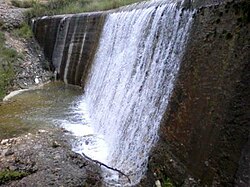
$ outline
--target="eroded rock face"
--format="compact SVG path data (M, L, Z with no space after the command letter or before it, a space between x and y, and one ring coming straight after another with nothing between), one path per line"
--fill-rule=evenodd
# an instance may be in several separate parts
M16 28L20 27L21 24L24 20L24 14L23 14L25 10L24 8L17 8L12 6L7 3L9 2L4 1L0 1L0 28L8 31L13 29Z
M0 56L0 65L3 70L7 72L9 68L6 69L5 66L8 67L9 62L12 68L14 69L10 71L16 75L9 80L8 81L8 87L6 87L6 92L9 93L14 90L25 89L50 81L53 74L50 72L45 70L41 64L46 65L46 63L38 45L33 40L29 39L25 39L21 37L17 37L18 34L13 29L17 29L22 26L25 16L24 14L27 9L23 8L18 8L11 5L10 1L6 1L0 0L0 30L4 35L5 41L0 40L0 42L4 42L4 46L9 49L14 50L12 55L16 56L15 61L5 59L4 61ZM3 54L8 52L4 52L4 49L1 50ZM19 52L16 55L14 51ZM15 59L12 56L11 59Z
M194 19L194 23L187 49L169 107L165 114L160 130L159 129L160 140L152 154L149 166L151 173L155 173L158 178L170 177L174 179L178 185L185 185L189 186L196 182L200 185L217 186L250 186L249 176L250 172L249 162L249 143L247 143L249 137L250 95L249 85L250 73L250 32L250 6L249 1L243 0L216 5L201 7L196 14Z

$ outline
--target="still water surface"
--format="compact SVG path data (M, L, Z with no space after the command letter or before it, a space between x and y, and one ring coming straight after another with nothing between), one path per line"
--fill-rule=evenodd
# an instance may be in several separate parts
M6 102L0 103L0 139L10 138L37 131L39 129L47 129L55 127L63 127L76 137L73 141L72 139L73 151L80 153L83 152L90 157L104 162L106 158L106 145L101 136L95 133L90 124L91 124L89 117L82 90L80 87L72 86L59 82L53 82L43 86L23 92L11 98Z

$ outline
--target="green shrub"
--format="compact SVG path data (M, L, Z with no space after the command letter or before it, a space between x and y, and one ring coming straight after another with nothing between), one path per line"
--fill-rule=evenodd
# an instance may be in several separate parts
M3 20L0 18L0 29L3 29L5 24Z
M3 184L9 181L17 180L22 178L28 175L28 173L16 171L3 170L5 171L0 171L0 184Z
M162 186L165 187L175 187L172 181L168 178L166 178L163 182Z
M15 75L15 71L14 70L13 65L17 60L19 57L19 55L14 49L8 48L5 46L5 37L3 32L0 32L0 72L0 100L5 96L6 92L7 89Z
M38 3L38 1L36 0L11 0L11 4L16 7L23 8L30 8L34 6L34 5Z
M34 5L31 10L27 11L27 15L28 19L30 19L36 17L40 17L46 15L69 14L70 13L80 13L84 12L97 11L106 10L115 8L137 2L140 2L144 0L70 0L72 1L66 0L50 0L49 2L45 4L39 3L34 4Z
M1 49L1 44L2 46L5 41L5 37L4 33L0 31L0 47Z
M13 32L15 36L21 38L28 39L32 38L33 34L32 35L32 31L29 25L25 22L23 22L20 27L20 28L15 29Z
M0 68L0 101L6 94L6 90L9 85L15 74L14 73L13 67L10 63L8 64L3 66L3 64Z

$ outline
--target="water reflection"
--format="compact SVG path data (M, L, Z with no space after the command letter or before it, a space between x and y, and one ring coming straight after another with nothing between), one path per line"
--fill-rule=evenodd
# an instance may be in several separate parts
M41 87L24 92L11 98L6 102L0 103L0 139L13 137L41 128L51 127L54 123L55 119L64 119L66 114L70 112L71 105L79 99L82 93L81 88L73 86L66 85L60 82L54 82L45 85Z
M85 154L92 158L105 162L107 154L107 147L102 137L94 132L92 128L84 98L82 94L82 89L79 87L69 85L59 82L53 82L37 88L23 92L11 98L6 102L1 103L0 108L0 139L10 138L19 136L28 132L32 132L39 129L43 129L52 128L56 126L62 127L74 135L75 139L72 139L72 143L73 151Z

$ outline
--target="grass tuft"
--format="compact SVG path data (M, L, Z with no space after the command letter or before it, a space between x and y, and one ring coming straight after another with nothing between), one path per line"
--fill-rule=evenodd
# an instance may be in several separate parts
M0 71L0 100L5 96L6 92L7 89L15 75L15 71L14 70L13 65L17 60L19 57L18 53L13 49L5 47L5 37L4 33L0 31Z
M98 11L112 9L116 8L130 4L143 1L144 0L70 0L72 1L66 0L51 0L47 2L49 3L34 3L32 7L27 13L27 17L30 19L36 17L40 17L45 15L48 16L50 15L67 14L81 13L85 12Z
M28 173L24 172L15 171L5 170L4 171L0 171L0 184L5 184L7 182L20 179L28 175Z
M36 6L34 5L40 2L37 0L11 0L11 4L16 7L21 8L30 8L34 6Z
M20 27L21 28L14 29L13 32L14 35L19 38L27 39L31 39L33 35L32 31L29 25L25 22L23 22Z
M162 185L164 187L175 187L175 186L172 181L168 178L165 178Z

